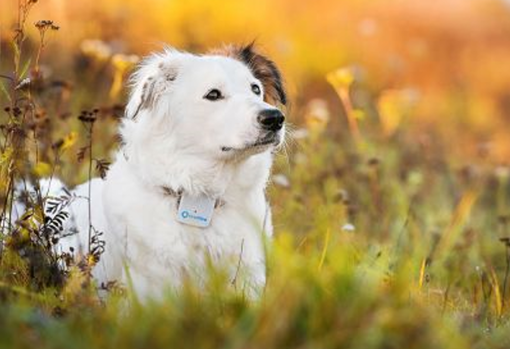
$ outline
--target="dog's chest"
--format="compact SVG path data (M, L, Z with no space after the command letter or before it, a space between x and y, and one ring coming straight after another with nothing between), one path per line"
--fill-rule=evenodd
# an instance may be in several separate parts
M236 260L241 259L245 265L264 263L263 235L262 228L264 217L264 207L258 210L248 207L237 207L228 203L224 206L215 208L212 214L210 225L204 228L191 226L178 221L178 210L176 200L162 199L154 196L145 200L134 201L129 204L115 206L117 210L115 215L123 221L121 234L126 241L126 255L132 262L142 265L157 265L158 269L166 270L191 269L202 266L207 261L212 261L217 264L236 265ZM152 204L142 204L148 201Z

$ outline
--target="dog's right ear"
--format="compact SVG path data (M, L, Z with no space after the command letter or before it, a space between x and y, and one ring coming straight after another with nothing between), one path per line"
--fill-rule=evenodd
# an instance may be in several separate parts
M153 54L142 61L130 78L132 88L130 97L127 105L125 114L126 118L134 120L143 110L153 110L156 106L162 93L168 89L177 76L177 68L172 56L174 55L175 51L171 49L167 49L161 54Z
M236 59L246 64L256 78L260 80L264 87L264 100L269 103L275 105L282 104L284 107L287 103L287 97L282 76L275 63L270 59L259 52L255 47L255 43L253 42L247 45L228 45L216 50L212 50L211 53L222 55Z

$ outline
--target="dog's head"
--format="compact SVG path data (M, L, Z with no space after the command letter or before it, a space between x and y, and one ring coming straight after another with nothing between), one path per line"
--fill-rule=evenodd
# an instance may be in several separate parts
M251 155L271 150L282 143L285 129L284 115L281 109L287 102L281 74L273 62L256 51L252 44L244 47L229 46L206 55L196 55L168 49L162 53L152 55L143 61L132 77L133 86L121 132L125 142L129 145L136 147L135 143L146 146L151 144L161 152L168 150L207 157L222 161L246 158Z

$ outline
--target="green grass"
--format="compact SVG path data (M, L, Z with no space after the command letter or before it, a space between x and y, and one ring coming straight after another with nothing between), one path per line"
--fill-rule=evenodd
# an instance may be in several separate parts
M16 290L4 283L0 286L4 299L0 308L0 343L6 347L74 347L79 348L102 347L279 348L466 348L470 346L504 348L508 345L507 306L499 310L496 289L501 293L505 267L505 248L495 230L496 195L488 178L478 178L475 183L460 184L452 170L433 168L426 154L412 154L409 145L392 139L368 146L383 155L377 162L360 152L353 162L350 141L338 142L326 134L299 141L286 155L278 157L275 171L288 175L289 187L273 186L271 190L276 234L269 257L269 279L265 294L260 300L249 302L230 288L214 281L201 293L190 286L180 296L171 295L157 303L127 305L116 296L100 304L93 291L81 285L79 274L72 279L57 298L51 290L30 291L20 285ZM416 159L406 175L401 175L408 155ZM356 230L342 229L346 223L354 225Z

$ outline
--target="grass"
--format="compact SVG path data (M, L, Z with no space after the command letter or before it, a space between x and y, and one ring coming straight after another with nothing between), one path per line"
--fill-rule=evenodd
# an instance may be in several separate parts
M369 89L358 83L351 69L340 69L325 77L337 93L335 97L299 102L289 113L297 119L285 150L277 156L269 194L273 209L275 237L268 254L268 285L262 298L251 302L223 282L221 274L214 275L202 291L189 284L179 295L169 294L162 300L144 303L131 300L123 288L113 287L105 299L100 299L87 273L101 253L76 263L50 253L61 230L50 231L41 211L44 195L34 204L31 217L2 231L0 255L0 348L94 348L99 347L148 348L506 348L510 346L508 273L510 260L508 205L510 173L508 167L492 160L483 146L472 156L456 150L457 137L442 137L440 127L421 130L405 119L413 116L412 100L406 93L387 95L384 103L371 98ZM123 109L118 87L136 58L132 56L101 57L98 43L76 57L72 80L44 79L39 61L58 53L44 52L45 30L36 41L17 35L11 50L15 68L3 61L0 67L15 72L3 78L2 111L1 198L5 210L13 199L13 180L34 179L55 174L74 184L87 179L93 167L106 172L108 154L114 149L115 119ZM28 46L36 53L32 59L22 49ZM57 24L37 22L49 31ZM25 1L22 15L35 3ZM29 76L29 86L21 88L19 83ZM336 110L327 106L340 102L343 108ZM17 22L22 34L27 23Z

